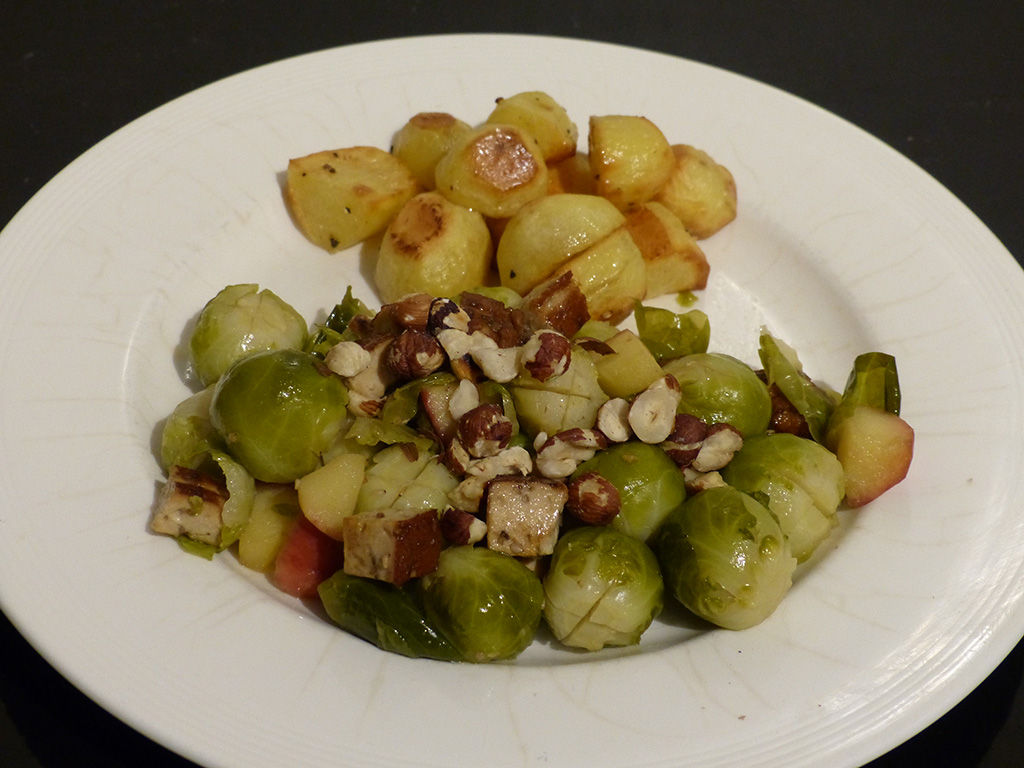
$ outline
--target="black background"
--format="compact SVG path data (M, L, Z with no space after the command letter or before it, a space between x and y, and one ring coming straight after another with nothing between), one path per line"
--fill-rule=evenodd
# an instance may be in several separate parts
M679 55L738 72L801 96L861 126L916 162L965 202L1021 262L1024 252L1024 4L1017 2L689 2L572 2L556 0L534 3L428 2L230 2L30 2L6 0L0 11L0 220L4 225L45 182L87 148L124 124L167 101L220 78L284 57L353 42L431 33L510 32L568 36L621 43ZM10 768L61 768L98 765L166 768L192 765L129 729L86 698L54 671L0 614L0 765ZM919 735L871 764L875 768L926 765L954 767L1024 765L1024 647L1023 643L957 707Z

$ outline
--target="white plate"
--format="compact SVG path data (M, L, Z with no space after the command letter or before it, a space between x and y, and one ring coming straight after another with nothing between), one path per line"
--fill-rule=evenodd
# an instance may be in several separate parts
M1019 513L1022 490L1024 273L968 210L922 171L865 133L802 101L744 78L677 58L602 44L543 38L456 36L378 42L307 55L230 77L147 114L86 153L38 193L0 237L0 593L5 611L34 645L80 688L129 724L198 762L220 766L614 766L854 765L887 750L940 716L993 669L1024 632L1024 518ZM685 621L659 622L638 651L579 656L537 643L512 664L452 665L391 656L332 628L223 556L211 563L182 554L173 541L146 533L146 522L160 475L152 450L158 423L186 393L179 345L190 318L225 283L259 281L311 316L332 306L351 281L368 297L361 254L324 255L297 234L282 203L279 176L288 158L334 146L388 143L392 132L417 110L447 110L471 122L485 118L496 96L543 88L566 106L584 131L590 113L646 114L674 140L703 147L735 172L742 202L738 220L706 243L714 274L703 304L713 319L713 346L752 360L761 321L799 348L810 373L841 387L855 353L878 348L896 354L917 449L909 479L863 511L843 514L845 525L768 622L747 632L700 631Z

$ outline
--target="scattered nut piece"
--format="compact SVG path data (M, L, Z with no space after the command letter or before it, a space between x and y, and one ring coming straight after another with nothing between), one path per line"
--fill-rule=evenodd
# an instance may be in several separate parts
M681 468L689 466L697 456L707 432L707 424L701 419L691 414L685 413L680 413L676 415L672 432L661 446L675 463Z
M506 416L501 406L494 403L484 403L470 410L460 418L458 426L458 438L471 457L480 458L495 455L506 447L512 435L513 427L511 420Z
M741 433L729 424L717 423L709 426L707 434L702 443L698 454L691 463L691 467L698 472L706 472L720 469L726 466L743 444L743 439Z
M456 302L449 298L440 297L434 299L431 303L428 311L427 330L431 332L436 333L444 329L450 329L468 333L469 329L470 318L468 314L458 306Z
M492 456L471 460L466 467L465 478L449 495L449 499L456 508L467 510L477 510L487 485L495 476L512 474L527 475L533 470L533 462L528 451L520 446L512 446Z
M567 337L573 336L590 318L586 298L573 276L571 271L567 271L536 286L523 297L522 309L528 325L535 329L544 327L553 329Z
M352 377L367 369L371 362L371 354L358 343L353 341L342 341L332 346L325 356L325 363L330 370L339 375L346 378Z
M605 435L610 442L625 442L629 440L632 434L629 422L630 403L623 398L612 398L601 405L596 416L596 428Z
M567 510L582 522L589 525L609 525L621 509L621 497L617 487L606 478L597 472L585 472L571 482L568 487Z
M471 350L471 357L488 379L500 383L506 383L512 381L519 373L519 360L522 349L521 347L504 347L492 348L484 346L478 349Z
M555 479L567 477L582 463L595 455L597 450L607 447L608 441L602 433L593 429L573 428L556 434L548 438L537 452L536 461L536 469L544 477Z
M484 539L487 531L486 523L471 513L453 508L448 508L442 514L440 521L442 535L446 541L453 545L472 545Z
M718 471L702 472L695 470L691 467L683 468L684 482L687 493L693 495L710 488L721 487L727 485Z
M571 361L571 342L562 334L552 330L542 329L533 333L522 349L522 368L535 379L542 382L566 372Z
M437 339L424 331L408 329L400 333L388 348L385 357L385 364L400 380L410 380L424 377L441 368L446 361L445 353Z
M674 376L668 374L654 382L634 399L629 411L628 419L629 424L637 438L643 442L655 444L664 442L673 429L677 407L681 398L680 387Z
M383 305L377 315L391 320L401 328L423 331L427 329L430 308L434 298L428 293L412 293L404 296L393 302Z
M479 405L479 393L477 387L472 381L465 379L461 379L457 388L449 400L448 408L450 413L455 420L459 420L468 412Z

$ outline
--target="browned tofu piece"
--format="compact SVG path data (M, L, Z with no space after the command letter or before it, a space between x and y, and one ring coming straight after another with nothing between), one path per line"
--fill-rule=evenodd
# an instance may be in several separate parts
M442 538L438 514L435 510L407 510L387 509L362 512L345 518L343 522L344 571L351 575L375 579L401 586L410 579L419 577L431 572L436 568L442 544Z
M223 507L228 495L222 483L210 476L196 470L176 465L170 468L168 479L162 490L150 524L151 531L176 537L185 536L196 541L216 546L220 544Z
M551 554L557 540L563 509L568 497L568 490L563 482L532 476L503 476L494 479L488 484L486 506L487 528L487 545L490 549L518 557L533 557Z

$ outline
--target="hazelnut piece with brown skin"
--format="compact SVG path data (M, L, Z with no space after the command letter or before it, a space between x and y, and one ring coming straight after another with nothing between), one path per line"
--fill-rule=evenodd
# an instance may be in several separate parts
M572 480L568 486L568 499L566 508L578 520L589 525L609 525L621 509L621 497L617 487L606 478L597 472L585 472Z
M506 416L501 406L494 403L483 403L471 409L460 418L457 432L459 441L473 458L480 458L495 455L507 446L513 431L511 420Z
M408 329L402 332L396 337L385 354L385 364L399 379L410 380L426 376L442 367L446 361L444 350L434 336L424 331Z

